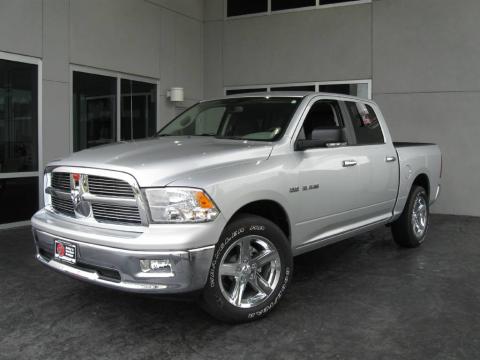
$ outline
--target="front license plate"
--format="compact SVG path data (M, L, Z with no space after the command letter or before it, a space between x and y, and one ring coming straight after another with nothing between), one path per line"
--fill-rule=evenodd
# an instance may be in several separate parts
M73 264L76 262L76 258L77 252L76 245L71 244L64 241L56 240L55 241L55 259L56 259Z

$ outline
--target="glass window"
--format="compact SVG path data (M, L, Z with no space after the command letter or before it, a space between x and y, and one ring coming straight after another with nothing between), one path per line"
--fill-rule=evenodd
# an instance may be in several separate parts
M354 2L359 0L320 0L320 5L334 4L343 3Z
M335 93L340 94L357 96L356 84L328 84L326 85L319 85L319 92Z
M251 88L247 89L232 89L226 90L226 95L234 95L251 93L264 92L265 92L269 89L265 88Z
M286 86L270 87L271 91L309 91L314 92L315 90L315 85L295 85L291 86Z
M241 140L275 141L281 138L301 100L300 98L286 97L252 97L250 98L236 98L204 102L197 104L181 114L159 131L158 136L214 136L218 138Z
M26 178L18 178L0 179L0 204L14 204L14 206L0 206L0 224L16 222L29 220L38 209L38 201L39 197L38 190L38 177L30 177Z
M368 83L350 84L346 83L344 84L319 84L319 92L334 93L347 95L356 96L368 99Z
M154 135L156 131L156 85L151 83L122 79L121 82L121 140L128 140L146 138Z
M73 112L74 134L74 151L78 151L83 149L114 142L116 139L116 87L117 79L114 77L85 73L76 71L73 74Z
M37 65L4 60L0 60L0 173L23 172L38 171L38 96Z
M357 144L361 145L368 144L384 144L384 138L379 121L372 107L369 105L361 103L349 102L345 102L350 115L356 136Z
M316 5L316 0L271 0L271 7L272 11L291 9L299 8L303 7L314 6Z
M310 109L304 121L301 131L299 135L299 139L304 139L311 140L314 130L341 129L344 127L340 109L338 101L334 100L319 100ZM345 142L345 135L342 131L337 133L341 138L332 140L332 142Z
M268 0L227 0L227 17L251 14L266 12L268 11Z

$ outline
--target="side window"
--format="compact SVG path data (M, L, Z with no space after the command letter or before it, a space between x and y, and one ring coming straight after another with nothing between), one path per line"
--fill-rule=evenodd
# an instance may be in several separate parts
M329 138L329 142L335 142L342 143L346 141L344 126L338 101L334 100L321 100L313 104L306 117L299 135L299 140L318 140L318 136L323 138L327 133Z
M375 144L382 144L385 142L379 121L372 107L368 104L351 102L345 102L346 105L351 118L358 145Z

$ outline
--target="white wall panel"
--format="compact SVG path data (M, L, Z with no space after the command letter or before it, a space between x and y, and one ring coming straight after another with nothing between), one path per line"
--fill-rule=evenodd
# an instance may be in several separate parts
M42 57L42 0L0 0L0 51L9 52L38 57Z

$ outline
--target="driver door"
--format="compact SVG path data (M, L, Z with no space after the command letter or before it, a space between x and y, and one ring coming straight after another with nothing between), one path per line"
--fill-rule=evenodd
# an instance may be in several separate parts
M357 148L348 145L353 143L351 126L348 121L344 121L339 101L332 99L312 100L307 110L297 140L315 140L316 133L337 133L336 139L333 135L331 142L323 143L317 147L295 152L297 172L298 176L297 186L289 190L297 193L297 216L296 221L299 243L295 246L304 246L344 231L357 221L356 211L361 205L357 196L358 182L358 167L351 165L360 160L357 155Z

